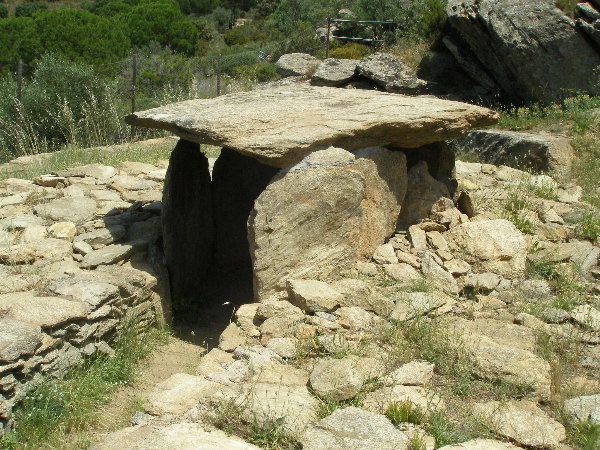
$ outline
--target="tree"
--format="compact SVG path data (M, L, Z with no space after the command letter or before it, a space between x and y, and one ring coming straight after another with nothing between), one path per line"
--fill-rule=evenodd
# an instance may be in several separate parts
M101 64L115 61L124 58L128 52L130 43L121 25L108 18L101 17L84 10L65 8L35 13L33 18L43 47L39 49L38 54L47 53L52 53L63 56L72 61L82 62L90 64Z
M168 0L150 0L141 2L126 12L114 18L125 25L132 44L136 46L144 46L152 42L157 42L172 49L173 51L193 56L198 51L198 31L194 25L181 11L176 3Z
M27 17L18 18L0 19L0 73L4 73L10 70L15 70L19 59L29 62L40 56L41 46L40 36L37 32L35 21L31 18Z

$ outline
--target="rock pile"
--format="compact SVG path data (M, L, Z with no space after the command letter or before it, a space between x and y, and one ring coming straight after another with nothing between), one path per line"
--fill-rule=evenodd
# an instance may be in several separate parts
M109 448L123 436L137 436L135 443L169 431L175 422L181 427L213 420L226 410L244 422L267 427L277 424L306 449L378 448L409 449L417 442L431 450L437 445L420 424L408 423L406 418L392 424L394 406L407 405L425 415L454 408L456 399L444 385L444 368L431 362L410 358L407 341L391 341L385 336L423 324L439 322L444 331L420 336L425 340L443 339L445 352L457 352L458 361L469 361L472 372L469 383L487 379L492 385L519 388L518 400L500 401L493 398L481 398L459 414L464 421L471 416L487 428L486 436L443 449L458 449L563 448L566 427L542 408L557 388L551 365L540 355L541 335L562 339L570 336L588 346L584 365L589 369L561 382L588 385L595 394L567 399L564 412L574 420L598 421L598 384L593 375L600 369L600 314L597 299L557 316L545 302L552 292L547 281L527 277L526 261L552 261L565 267L572 263L582 270L579 281L591 291L597 288L599 244L576 240L567 219L585 205L574 195L551 200L529 192L529 204L521 211L534 223L536 234L525 234L495 209L512 193L544 181L560 192L567 192L549 177L534 176L508 167L459 162L455 165L459 190L468 190L476 206L469 215L457 209L449 198L440 197L423 218L376 248L372 255L353 266L317 279L289 279L283 292L259 302L242 305L220 339L218 347L208 351L194 375L176 375L157 386L146 401L144 423L107 436L98 448ZM318 155L331 162L346 154L337 150ZM522 312L536 305L537 316ZM492 204L480 201L487 198L497 199ZM453 386L460 381L451 377L449 383ZM432 190L439 182L431 178ZM333 405L324 413L324 405Z
M143 328L155 322L163 322L168 314L168 281L156 243L161 233L160 221L162 186L166 171L165 164L123 163L116 167L93 164L38 177L32 181L9 179L0 182L0 344L0 423L5 424L10 421L13 405L20 400L45 376L61 376L69 369L83 362L84 357L97 353L112 354L112 337L128 320Z

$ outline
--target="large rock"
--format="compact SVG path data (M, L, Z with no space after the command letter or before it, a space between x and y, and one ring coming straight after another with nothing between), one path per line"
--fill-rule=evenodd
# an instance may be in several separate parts
M254 289L256 299L264 298L276 291L284 289L286 280L292 278L321 278L343 267L349 267L359 257L370 257L377 246L382 244L387 237L392 234L405 192L405 159L402 153L381 149L361 153L365 157L359 157L340 149L330 148L310 155L299 165L287 171L282 171L258 198L248 221L250 246L254 270Z
M600 425L600 394L593 395L583 396L567 399L564 403L564 411L571 420L583 422L589 421Z
M330 86L334 87L341 86L352 80L356 73L357 65L357 60L330 58L323 61L311 79L311 84L318 86Z
M365 382L369 379L381 375L383 368L382 364L378 361L372 358L362 358L354 356L349 356L342 359L322 359L318 361L310 376L310 384L315 393L324 399L334 401L347 400L356 396Z
M201 290L201 283L212 261L212 249L214 238L214 226L212 210L212 198L210 192L210 177L207 158L201 153L198 145L181 139L172 152L164 185L162 214L163 242L166 261L171 281L172 297L182 303L199 297Z
M31 355L42 341L42 334L39 326L28 324L8 318L0 318L0 362L9 362L17 360L23 355Z
M66 197L53 200L45 204L39 205L34 208L35 213L41 217L57 222L68 221L73 222L80 225L92 219L96 210L96 201L87 197Z
M446 185L435 179L430 173L426 161L420 161L408 170L408 183L407 194L404 199L402 210L398 223L398 229L405 229L427 217L430 213L434 204L442 198L450 198L451 196Z
M339 306L343 298L342 294L338 292L326 283L315 280L289 280L287 284L288 295L291 303L295 305L304 311L311 313L318 312L330 312Z
M459 33L470 49L511 100L555 101L561 99L570 92L583 91L596 94L600 93L596 69L600 64L600 56L577 30L574 22L555 7L554 0L450 0L446 9L451 26Z
M473 409L475 413L481 417L487 426L500 435L508 438L529 447L552 448L557 448L566 437L565 427L551 418L533 402L524 400L520 401L511 400L505 403L497 401L493 401L475 404Z
M148 395L144 408L149 413L153 415L181 414L189 410L201 400L217 393L223 386L211 381L195 376L183 373L178 373L159 383L155 387Z
M313 71L319 66L320 62L317 58L305 53L291 53L282 55L275 64L277 71L282 77L299 76L307 75Z
M493 320L482 320L470 321L456 318L453 322L453 330L458 340L464 344L463 348L476 364L476 371L479 376L492 380L499 380L522 386L531 386L535 392L545 398L549 398L551 385L551 372L549 363L535 354L536 344L536 336L532 330L523 326L508 324Z
M517 278L524 274L526 259L526 247L524 235L510 222L504 219L486 220L465 223L451 229L446 235L449 245L453 250L463 253L465 257L478 271L495 273L507 278Z
M487 163L498 165L506 165L514 167L527 167L535 171L547 171L563 175L569 174L574 156L574 151L567 138L543 134L525 133L501 130L476 130L470 132L462 138L452 143L459 153L474 155L477 159Z
M121 450L125 448L132 450L188 450L195 449L228 450L259 450L259 448L236 437L227 435L224 431L207 429L206 425L198 423L176 423L167 425L140 425L119 430L109 434L100 441L91 445L90 450Z
M517 450L522 447L518 447L509 443L504 442L490 439L475 439L458 444L439 447L439 450L513 450Z
M406 97L373 91L304 86L287 86L272 90L260 90L227 95L211 99L187 101L129 115L126 120L129 124L166 130L190 141L227 147L276 167L288 167L300 161L312 150L328 145L336 145L351 151L374 145L416 148L429 143L458 138L471 128L495 124L498 114L485 108L428 97Z
M374 53L359 62L357 68L359 74L374 81L385 90L389 92L408 94L414 94L422 92L428 84L424 81L419 79L414 71L407 65L393 55L386 53Z
M7 317L11 318L34 325L44 327L54 327L72 321L85 318L89 309L88 305L82 302L68 300L64 298L56 297L37 297L34 292L23 292L0 295L0 311L3 311Z
M321 420L303 434L300 440L303 450L338 450L342 449L363 450L404 450L410 448L408 436L394 427L390 421L384 416L353 407L338 409L329 416Z
M254 159L240 154L233 150L224 148L215 162L212 173L212 180L213 210L215 225L215 259L217 264L221 266L228 266L242 264L249 267L251 266L247 233L247 220L256 199L266 187L273 176L277 174L277 169L260 163Z

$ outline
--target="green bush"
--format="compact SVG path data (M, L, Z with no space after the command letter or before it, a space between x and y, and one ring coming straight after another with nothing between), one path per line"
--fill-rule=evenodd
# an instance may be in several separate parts
M228 30L223 35L225 43L230 46L237 45L244 45L251 42L258 42L263 41L267 39L267 35L264 33L256 30L256 28L249 25L243 26L238 26Z
M234 77L243 79L247 79L259 82L265 82L275 80L279 78L279 76L274 65L266 62L262 62L254 65L244 65L232 68L232 72Z
M31 79L24 81L22 103L18 103L15 98L15 83L12 77L0 78L0 148L6 149L8 153L4 158L37 152L55 150L66 144L76 144L86 147L121 142L129 135L121 117L125 113L116 84L99 76L91 66L67 61L60 57L49 55L41 58L38 63Z
M356 43L348 43L332 49L329 51L329 55L331 58L350 59L361 59L370 54L371 50L368 46Z
M4 5L0 4L0 19L7 18L8 16L8 9L6 5Z
M138 69L137 87L138 91L141 95L151 97L158 91L169 88L175 87L186 91L190 89L194 75L192 68L192 61L188 58L180 54L174 53L169 48L162 48L157 45L152 45L136 53ZM122 78L129 80L131 75L128 73Z

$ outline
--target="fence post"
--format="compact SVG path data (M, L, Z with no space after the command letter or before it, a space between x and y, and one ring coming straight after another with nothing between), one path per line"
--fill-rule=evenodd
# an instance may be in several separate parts
M327 59L329 56L330 36L331 22L331 18L328 17L327 20L327 24L326 41L325 58Z
M131 114L135 113L136 109L136 95L137 73L137 55L133 53L132 60L132 68L131 91ZM135 131L133 124L131 127L131 140L133 140Z
M221 54L219 53L217 60L217 96L220 96L221 94Z
M18 63L17 72L17 98L19 102L20 104L22 100L22 94L23 72L23 61L19 59Z

